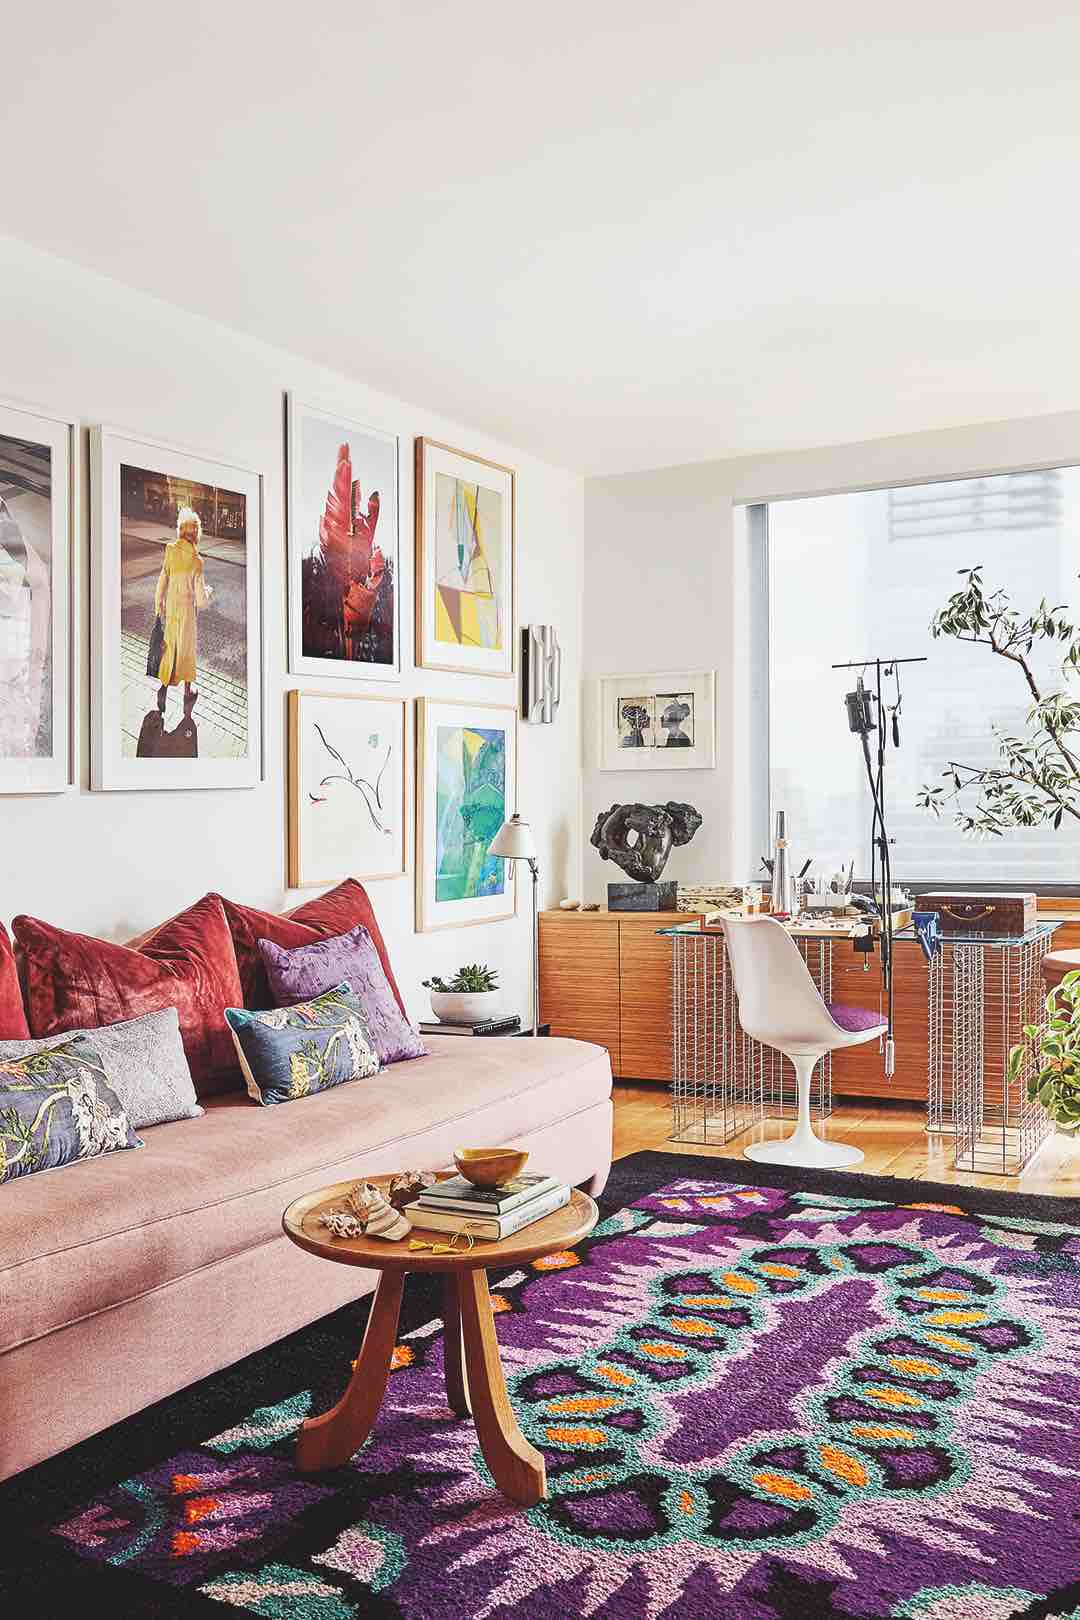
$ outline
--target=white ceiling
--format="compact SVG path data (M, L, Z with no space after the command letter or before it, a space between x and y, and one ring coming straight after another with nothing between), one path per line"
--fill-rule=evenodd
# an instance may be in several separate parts
M187 0L64 0L4 7L0 101L0 229L575 467L604 472L1046 412L1080 405L1077 302L1080 13L1069 0L916 0L888 7L852 0L776 0L758 5L652 0L432 0Z

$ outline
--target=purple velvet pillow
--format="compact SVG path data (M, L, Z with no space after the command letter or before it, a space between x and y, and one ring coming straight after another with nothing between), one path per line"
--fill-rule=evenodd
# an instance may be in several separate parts
M360 924L348 932L287 950L264 938L257 943L275 1005L288 1007L309 1000L346 981L362 1007L370 1038L382 1065L428 1053L419 1035L402 1012L391 989L368 930Z
M847 1032L859 1032L883 1026L886 1020L880 1013L853 1005L834 1002L828 1002L827 1009L834 1022Z

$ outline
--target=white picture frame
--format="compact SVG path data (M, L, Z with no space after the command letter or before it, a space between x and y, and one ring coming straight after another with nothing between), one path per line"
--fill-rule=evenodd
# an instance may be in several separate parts
M397 434L351 420L345 413L328 411L304 401L291 392L287 396L288 495L287 508L288 628L288 668L292 675L383 682L399 681L402 675L401 474L401 440ZM372 493L380 497L373 537L384 559L390 560L392 603L389 628L392 644L390 659L347 655L351 642L342 623L339 650L327 655L305 651L305 623L311 637L311 599L305 616L305 562L317 552L321 519L326 513L336 472L335 447L342 444L349 446L352 479L365 508L361 522L369 518ZM360 645L385 643L385 614L381 636L377 628L361 634ZM364 583L356 586L363 606Z
M0 693L0 795L63 794L73 786L72 542L79 484L75 422L0 401L0 494L6 515L0 515L0 552L21 583L14 597L9 590L0 632L3 636ZM48 752L36 752L41 721L48 712Z
M668 671L601 677L597 684L597 759L599 770L663 771L714 768L716 760L715 671Z
M289 854L289 888L324 888L351 876L365 881L402 876L406 873L407 783L407 699L381 694L289 690L288 696Z
M505 920L516 915L517 903L514 864L484 854L484 849L516 807L517 769L517 706L477 702L447 702L421 697L416 704L416 932L426 932ZM471 838L474 848L468 864L476 869L478 861L490 860L502 869L497 879L493 871L480 880L498 881L498 888L491 893L448 898L439 891L457 880L445 867L440 873L440 848L455 848L455 786L440 785L440 754L445 762L448 734L471 729L474 733L500 733L503 762L501 798L487 804L484 823L470 822L474 832L479 826L480 836Z
M118 429L96 425L91 432L91 788L97 791L130 791L252 788L261 781L263 729L262 652L262 476L258 472ZM146 703L144 720L151 720L157 681L145 673L145 657L154 609L140 603L138 637L123 631L124 598L123 547L133 542L121 534L121 478L123 469L171 489L188 484L208 487L224 506L243 513L243 539L222 539L219 556L205 569L211 589L221 592L219 614L229 604L244 632L244 645L235 667L232 716L225 687L228 675L220 675L220 694L215 688L217 671L207 669L204 652L198 653L197 700L203 708L178 714L172 687L166 698L165 728L193 718L205 752L196 757L140 757L132 748L132 723L127 711ZM163 556L172 519L164 506L159 519L140 526L154 535L144 546L159 545ZM156 577L156 558L149 553L142 572ZM243 567L243 579L223 571ZM123 634L139 645L125 647Z
M416 531L415 593L415 662L419 668L513 678L515 665L515 587L516 551L515 473L511 468L423 437L416 439L414 488ZM454 501L454 492L476 492L473 514L482 547L486 525L492 551L484 572L495 573L491 594L455 587L439 556L452 548L446 532L454 511L465 511L463 500ZM498 648L475 643L479 632L465 622L468 615L479 615L488 635L491 623L497 622ZM458 604L452 615L445 606L450 600Z

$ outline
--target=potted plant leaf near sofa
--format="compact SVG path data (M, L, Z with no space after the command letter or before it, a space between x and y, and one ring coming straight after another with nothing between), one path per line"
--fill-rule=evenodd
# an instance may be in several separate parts
M1066 974L1046 998L1047 1021L1041 1025L1024 1025L1025 1043L1014 1046L1010 1052L1008 1073L1011 1080L1019 1078L1029 1051L1034 1055L1036 1069L1027 1079L1028 1098L1039 1102L1061 1132L1071 1136L1080 1133L1080 969Z
M442 1022L461 1024L481 1023L496 1015L501 997L498 985L498 972L482 964L462 965L448 981L437 975L421 982L428 989L433 1013Z

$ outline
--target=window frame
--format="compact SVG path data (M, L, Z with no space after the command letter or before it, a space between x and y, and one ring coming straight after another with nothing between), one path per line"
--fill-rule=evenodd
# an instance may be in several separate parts
M765 737L764 749L751 744L749 756L749 822L754 848L766 853L772 848L773 811L771 789L772 602L769 527L769 507L787 502L843 495L853 495L1058 470L1080 470L1080 461L1058 460L963 473L941 473L931 477L911 477L815 490L804 490L771 497L744 497L732 503L744 513L749 616L749 664L748 699L750 738ZM914 877L901 869L894 878L913 894L947 887L955 892L976 894L1002 892L1003 882ZM1080 882L1040 880L1028 891L1051 900L1080 899ZM869 893L869 882L856 880L853 888ZM1017 892L1019 884L1006 885L1006 892Z

